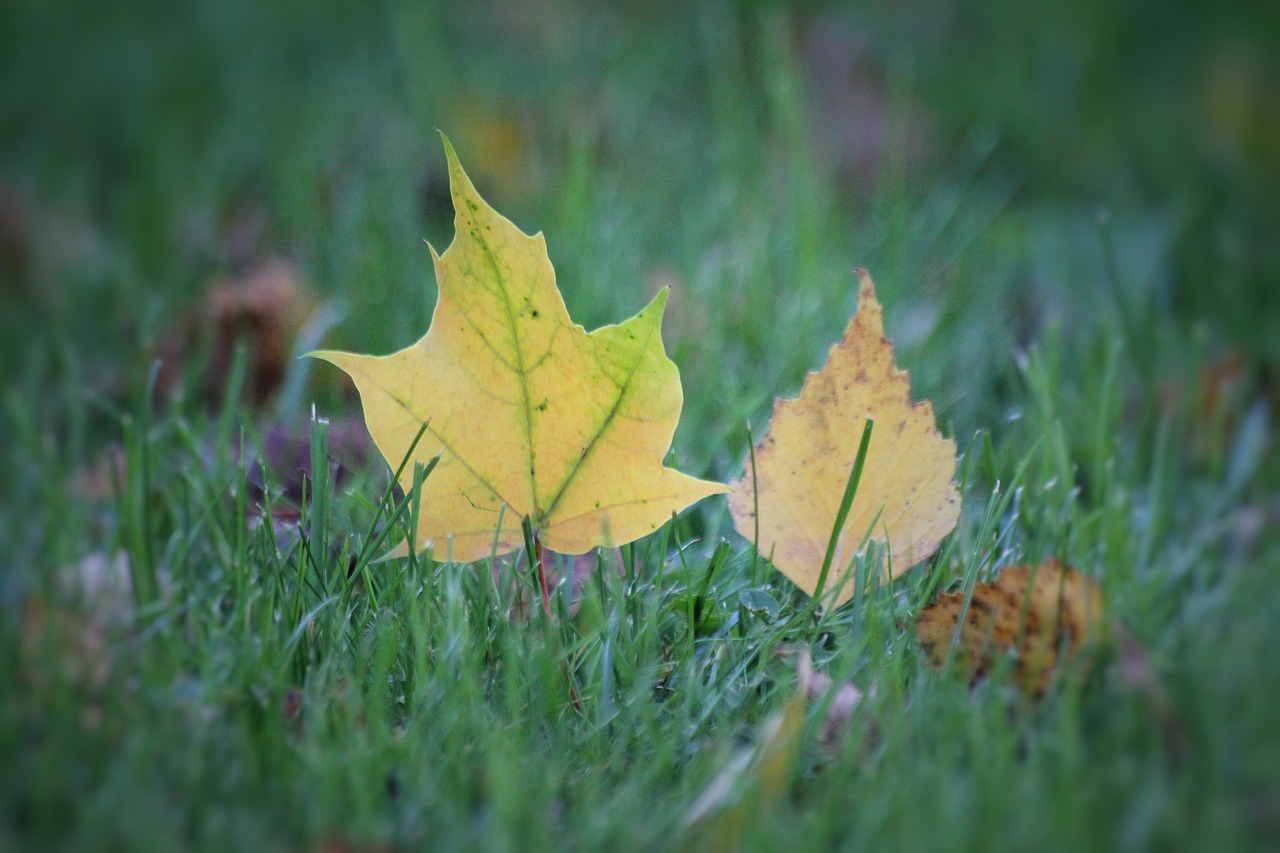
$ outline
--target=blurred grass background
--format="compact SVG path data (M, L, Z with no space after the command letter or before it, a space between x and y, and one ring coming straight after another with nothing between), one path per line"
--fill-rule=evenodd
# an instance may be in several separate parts
M0 7L0 361L5 381L0 436L6 468L0 542L6 643L19 644L13 611L54 569L130 542L130 503L87 499L77 484L138 411L156 357L177 372L157 419L257 438L279 424L304 430L312 399L326 415L354 409L333 371L290 359L273 408L203 394L207 371L228 369L201 328L211 291L282 261L329 318L326 345L384 353L423 334L435 297L425 237L442 250L453 235L438 130L448 134L484 197L526 231L544 231L570 313L588 328L630 317L663 285L673 289L663 333L687 394L675 450L682 469L725 479L740 471L750 424L758 439L775 395L792 395L854 311L856 265L874 274L900 361L965 452L975 432L991 431L992 449L974 480L1009 483L1032 447L1041 450L1007 528L1003 553L1047 553L1066 541L1115 573L1151 571L1116 597L1161 652L1187 667L1181 696L1216 691L1198 719L1225 762L1206 772L1256 794L1243 809L1204 816L1197 837L1276 826L1274 727L1261 704L1234 728L1231 709L1262 701L1280 681L1263 652L1274 637L1277 467L1272 416L1280 396L1280 4L1115 2L730 3L382 3L218 2L67 4L15 0ZM274 836L266 813L242 811L235 831L191 818L205 836L172 826L157 838L311 838L346 788L333 755L315 746L316 814L295 816ZM1133 846L1178 838L1168 816L1201 788L1152 782L1145 814L1072 800ZM524 768L511 789L475 791L511 810L494 825L519 826L559 783L538 776L539 747L508 729L494 755ZM986 837L947 775L914 768L899 787L937 802L954 847ZM676 745L641 782L581 770L625 804L691 784ZM988 793L1020 778L1046 798L1063 794L1016 762L1017 745L973 778L963 747L939 760ZM1261 572L1218 587L1203 544L1247 512L1262 533L1213 553ZM76 757L68 744L41 785L107 791L111 760ZM58 794L28 794L15 825L74 842ZM21 746L29 713L7 700L0 734L16 768L40 766ZM236 652L208 652L204 678L255 683ZM879 825L902 843L939 840L882 802ZM255 729L230 727L193 750L266 749ZM87 826L111 823L111 802L149 803L164 784L132 781L138 799L96 798ZM1250 609L1226 614L1200 647L1182 629L1226 600ZM171 555L188 519L169 509L160 528L143 531ZM932 732L941 744L965 725L999 724L1000 712L987 705ZM143 764L190 732L167 729L125 762ZM1119 761L1097 791L1123 792L1145 776ZM596 823L570 818L582 838L653 839ZM694 527L711 538L730 529L719 506L700 509ZM817 839L841 818L838 797L820 801ZM379 838L375 806L363 804L359 834ZM1207 680L1228 650L1239 656L1215 687ZM160 505L130 471L124 493ZM48 723L52 742L94 740ZM177 463L149 474L167 482L190 474ZM404 782L447 793L447 775ZM1010 845L1041 837L1034 823L1012 833ZM1108 740L1081 752L1102 761Z
M1202 334L1210 347L1239 347L1274 372L1276 299L1280 119L1275 10L1199 4L1053 4L1031 11L1016 3L885 5L651 3L624 10L576 3L484 4L453 12L434 4L140 3L93 10L19 1L4 10L3 176L11 229L6 348L16 364L28 367L54 342L64 343L91 386L120 385L145 374L146 357L213 278L277 254L294 260L322 295L341 298L347 309L337 342L375 352L404 345L421 334L435 297L423 237L446 246L452 231L436 128L451 135L489 200L529 231L545 229L570 309L588 328L632 314L658 285L676 290L667 336L686 377L692 409L680 439L705 467L726 438L818 361L852 307L851 267L869 266L886 295L891 330L922 394L934 398L962 435L1001 422L1014 352L1052 327L1111 331L1119 289L1133 318L1136 349Z

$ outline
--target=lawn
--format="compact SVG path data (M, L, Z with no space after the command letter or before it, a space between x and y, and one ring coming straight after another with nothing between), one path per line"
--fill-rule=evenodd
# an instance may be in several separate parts
M1206 3L898 4L657 2L626 9L582 2L322 3L50 4L18 0L0 12L0 677L0 849L708 849L1266 849L1280 831L1280 548L1280 62L1280 12ZM528 233L543 232L570 315L588 329L625 320L670 287L663 337L685 391L670 461L695 477L737 479L779 396L794 396L857 309L857 267L873 274L898 362L959 449L960 521L935 557L842 607L821 611L735 532L724 497L708 498L645 538L577 560L553 555L549 614L522 554L463 566L422 558L377 561L403 524L387 466L367 440L357 398L335 367L295 356L320 346L386 354L425 333L437 295L430 254L455 236L440 130L448 136L483 197ZM911 625L935 593L1056 557L1099 583L1113 627L1089 668L1028 699L1003 666L975 685L930 669ZM750 750L768 753L807 654L818 672L864 697L848 718L831 717L832 696L815 695L777 779L765 763L740 771L720 817L690 828L695 803Z

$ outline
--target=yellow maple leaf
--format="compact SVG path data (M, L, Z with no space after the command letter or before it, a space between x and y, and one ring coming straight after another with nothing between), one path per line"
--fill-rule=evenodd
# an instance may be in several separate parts
M1014 678L1025 693L1035 696L1043 694L1058 668L1059 658L1070 661L1083 646L1097 639L1103 616L1102 593L1096 582L1057 560L1050 560L1037 567L1022 565L1003 568L994 582L976 584L961 626L952 661L974 683L989 675L1000 654L1014 657ZM922 610L915 629L918 641L935 669L942 670L948 658L964 608L965 592L942 593L935 602Z
M527 517L544 546L562 553L582 553L599 545L620 545L651 532L677 512L703 497L727 490L722 484L695 479L663 465L684 402L677 369L665 354L660 335L665 290L632 319L588 333L571 320L557 286L542 234L526 235L481 199L445 138L455 216L456 239L441 256L431 248L440 293L428 333L413 346L384 357L329 351L313 353L347 371L359 390L369 431L393 470L405 456L424 423L427 427L411 458L424 462L438 455L441 459L423 487L416 542L441 557L466 563L495 553L506 553L522 545L521 519ZM408 464L400 482L406 490L412 486L413 464Z
M755 538L757 494L759 510L759 549L783 573L811 596L815 594L845 487L855 462L865 419L874 417L875 425L855 499L837 539L824 594L841 583L832 600L833 608L851 598L855 587L848 570L865 536L888 541L893 573L898 574L932 554L957 522L960 502L953 480L956 468L956 444L938 434L930 402L912 403L908 373L895 368L891 341L884 336L882 313L870 276L861 268L859 306L841 341L831 348L827 365L807 377L797 399L776 401L768 435L756 446L754 480L750 465L742 479L732 484L730 506L737 531L747 539Z

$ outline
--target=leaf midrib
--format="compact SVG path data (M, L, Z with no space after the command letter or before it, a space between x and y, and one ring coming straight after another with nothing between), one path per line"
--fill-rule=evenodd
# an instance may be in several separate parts
M515 313L512 308L507 279L502 273L495 256L487 240L477 227L473 233L489 267L500 294L514 348L516 364L514 368L519 382L528 466L527 466L532 503L531 520L536 527L545 515L539 507L539 496L537 488L537 464L534 438L532 409L528 370L525 365L524 354ZM493 492L498 495L497 487L486 483ZM498 358L500 365L503 360Z
M641 361L651 342L653 333L652 326L639 349L623 382L616 384L617 390L613 404L598 425L583 451L572 464L545 508L541 508L536 475L537 465L533 426L533 410L528 371L515 312L512 306L507 279L502 273L495 256L481 230L477 228L473 233L490 269L500 294L515 352L515 369L519 383L527 448L530 491L533 501L531 523L534 531L543 530L569 488L615 419ZM486 483L495 494L500 496L495 486Z

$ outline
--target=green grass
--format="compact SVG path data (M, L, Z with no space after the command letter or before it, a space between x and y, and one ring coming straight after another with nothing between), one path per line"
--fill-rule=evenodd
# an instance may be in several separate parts
M1263 848L1280 828L1280 669L1270 652L1280 641L1280 469L1275 451L1276 206L1274 12L1232 18L1210 6L1098 2L1029 11L1014 3L986 4L981 15L942 1L925 13L718 3L617 12L564 2L535 15L504 3L449 15L425 5L211 3L105 11L16 2L0 13L0 182L25 223L1 244L0 347L0 849L315 848L326 842L417 848L655 848L681 836L684 815L721 768L795 689L794 649L809 646L820 670L874 692L834 751L817 744L815 709L788 796L748 820L751 849ZM349 412L333 371L303 360L289 367L299 393L264 409L202 400L194 352L185 395L152 402L151 357L215 278L272 255L293 258L340 321L325 344L383 353L424 332L435 297L424 237L442 249L452 237L437 128L449 134L482 194L527 231L544 230L570 313L589 328L633 315L663 283L674 287L663 336L683 375L686 405L673 450L682 470L723 479L736 476L777 395L793 395L854 310L857 265L874 273L899 360L959 446L965 513L939 557L811 624L805 599L734 533L723 498L710 499L652 536L602 556L570 615L567 585L544 616L524 568L370 561L385 530L386 469L372 464L338 487L311 481L302 525L264 525L238 447L259 445L275 422L312 433L316 471L328 468L321 417ZM1114 657L1033 707L1012 704L1007 683L968 688L931 673L903 627L938 588L1006 564L1058 555L1100 581L1110 610L1143 645L1187 735L1178 751ZM120 553L131 583L125 603L80 594L68 578ZM1207 412L1196 394L1209 359L1238 352L1244 378ZM85 496L82 472L116 443L126 462L105 498ZM833 138L848 105L831 85L846 60L858 85L856 135ZM242 222L258 223L248 256L228 235ZM265 502L283 504L284 482L270 479ZM583 711L569 701L566 661Z

